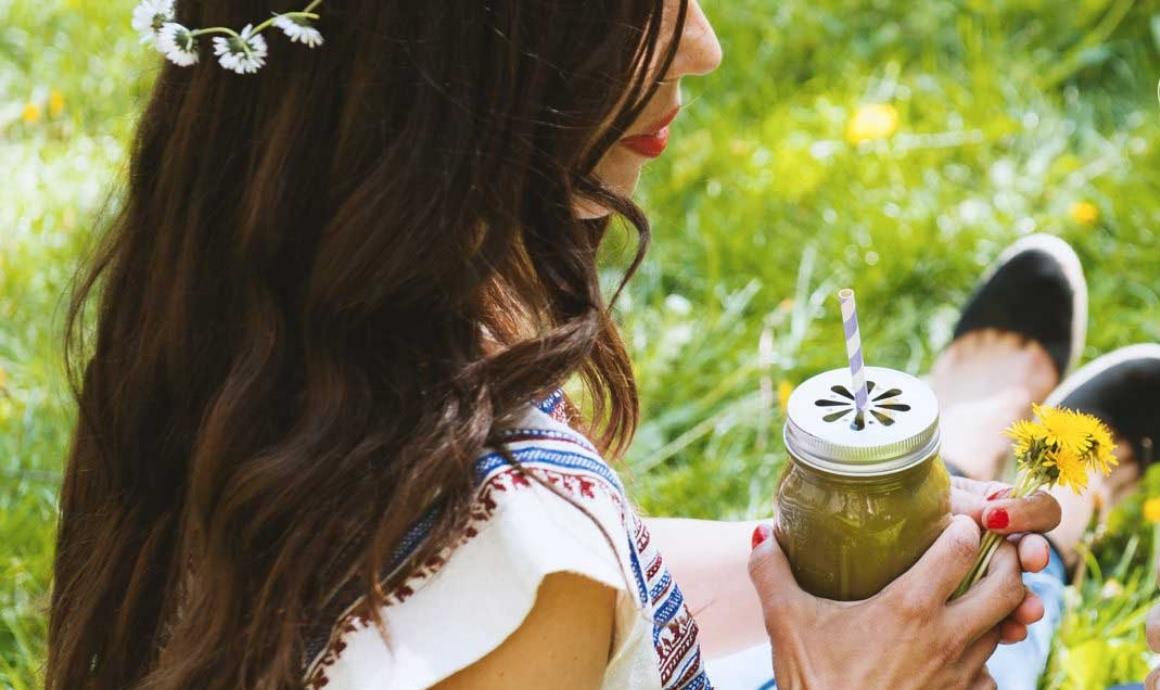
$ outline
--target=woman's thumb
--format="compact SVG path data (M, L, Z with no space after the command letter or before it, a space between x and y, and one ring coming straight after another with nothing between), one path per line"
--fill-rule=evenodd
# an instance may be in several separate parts
M773 528L765 522L758 525L753 534L753 546L748 563L748 569L751 580L765 608L789 601L800 592L791 570L790 565L775 536Z

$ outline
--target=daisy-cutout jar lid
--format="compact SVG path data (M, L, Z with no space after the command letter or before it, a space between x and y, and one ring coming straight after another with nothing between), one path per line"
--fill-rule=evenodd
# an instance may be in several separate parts
M924 382L906 373L884 367L866 367L868 402L861 425L855 424L856 411L848 369L837 369L818 374L799 385L789 398L784 433L786 448L797 460L824 472L850 476L874 476L898 472L922 462L938 452L940 440L938 402L931 388Z

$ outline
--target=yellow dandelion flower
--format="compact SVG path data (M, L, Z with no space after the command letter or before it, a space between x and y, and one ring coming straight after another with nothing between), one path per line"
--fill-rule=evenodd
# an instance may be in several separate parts
M1153 524L1160 524L1160 497L1154 497L1145 501L1143 505L1143 516L1146 521Z
M868 104L861 107L856 111L847 124L846 137L850 143L857 144L865 141L880 140L888 138L895 133L898 128L900 119L898 111L891 104Z
M1112 468L1118 464L1118 460L1113 453L1115 445L1111 431L1102 421L1091 415L1076 413L1078 419L1077 423L1081 426L1091 441L1088 453L1086 458L1090 467L1099 470L1105 475L1109 474Z
M41 114L41 109L36 103L27 103L23 108L21 118L25 124L34 124L40 120Z
M1017 457L1021 458L1027 454L1036 441L1046 441L1047 431L1043 426L1030 420L1018 420L1005 431L1006 435L1014 441L1014 450Z
M1076 495L1080 495L1087 488L1088 478L1087 468L1081 456L1066 450L1061 450L1048 456L1044 462L1044 466L1055 466L1058 470L1057 484L1071 489Z
M1094 203L1087 201L1079 201L1071 204L1068 212L1071 217L1076 223L1087 226L1095 225L1098 222L1100 214L1099 209Z
M1071 410L1033 405L1033 410L1038 421L1017 421L1006 430L1006 435L1012 439L1019 466L1015 497L1026 497L1043 487L1061 486L1069 488L1078 496L1086 490L1092 470L1098 469L1106 473L1115 460L1110 451L1112 439L1110 431L1095 417ZM985 563L1000 543L993 535L989 535L973 571L960 585L954 596L961 596L980 577L979 564ZM1160 499L1154 499L1157 503L1145 506L1145 516L1160 524Z
M793 384L786 380L779 381L777 391L779 407L784 413L788 408L788 401L794 389Z
M1114 455L1112 446L1105 446L1101 445L1096 447L1090 458L1090 463L1093 468L1099 469L1102 474L1106 476L1110 474L1113 468L1119 464L1118 458Z
M53 89L50 93L48 104L48 108L50 116L55 118L60 116L64 109L64 98L62 93L58 89Z
M1048 444L1078 456L1082 456L1091 449L1092 440L1087 431L1087 425L1082 415L1069 410L1046 407L1036 405L1034 408L1036 415L1041 419L1043 427L1047 430L1046 439Z

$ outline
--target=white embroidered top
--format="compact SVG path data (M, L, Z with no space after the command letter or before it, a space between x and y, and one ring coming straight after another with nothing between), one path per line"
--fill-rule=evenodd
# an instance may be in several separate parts
M576 572L617 590L613 647L603 684L605 690L698 690L710 688L697 640L698 628L639 516L628 501L619 479L588 441L564 422L561 390L537 405L529 405L523 421L503 434L506 445L523 469L512 466L491 448L477 459L475 467L478 490L471 526L448 558L428 563L391 594L382 613L386 635L362 615L356 602L337 620L328 637L310 648L305 680L308 690L422 690L481 660L514 632L533 608L541 579L554 572ZM412 530L402 548L413 547L423 536L423 524ZM566 495L567 499L538 482L545 482Z

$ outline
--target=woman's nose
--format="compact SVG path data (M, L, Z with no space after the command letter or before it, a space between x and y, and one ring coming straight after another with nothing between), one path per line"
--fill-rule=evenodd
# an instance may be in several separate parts
M704 75L713 71L720 65L723 55L720 43L708 19L697 0L689 0L686 21L680 43L671 70L671 76L677 78L689 75Z

